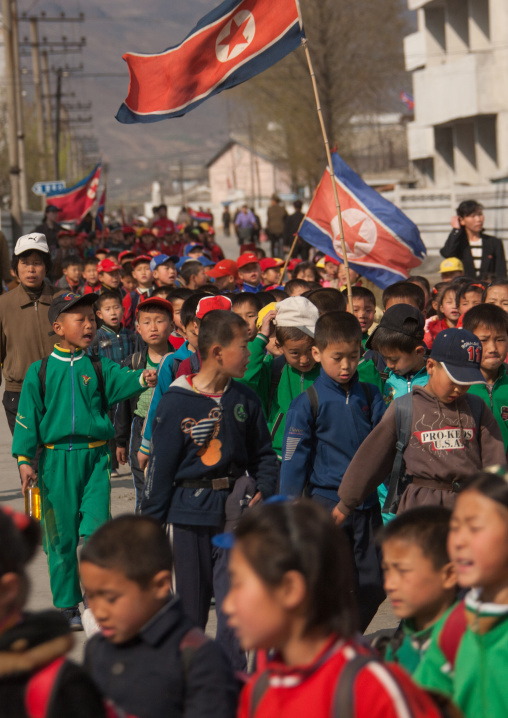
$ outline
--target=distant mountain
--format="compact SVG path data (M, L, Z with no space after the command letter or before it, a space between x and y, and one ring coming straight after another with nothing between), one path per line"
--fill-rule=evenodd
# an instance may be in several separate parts
M160 52L182 41L200 17L216 5L215 0L142 0L136 4L123 0L89 1L85 4L72 0L57 2L39 2L34 6L33 0L18 0L19 12L29 11L38 16L43 10L49 18L64 12L69 16L75 16L82 10L86 15L84 23L40 23L40 36L56 39L65 34L70 41L85 36L87 44L81 55L53 56L50 63L84 64L83 79L75 76L64 80L64 90L76 92L76 98L69 98L69 104L81 100L93 100L94 129L104 160L109 166L108 185L111 197L117 196L125 201L148 196L151 181L156 179L168 188L168 166L182 161L186 164L203 164L227 138L226 121L226 102L224 97L214 98L184 117L148 125L123 125L115 120L115 114L127 94L129 81L128 69L121 56L126 52ZM28 34L28 24L22 23L21 34ZM85 126L81 134L92 134Z

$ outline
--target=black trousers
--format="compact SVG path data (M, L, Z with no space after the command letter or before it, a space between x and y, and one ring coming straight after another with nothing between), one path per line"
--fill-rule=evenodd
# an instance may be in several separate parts
M129 450L129 457L135 491L135 509L136 513L140 513L141 502L143 494L145 480L143 471L140 467L138 461L137 454L141 445L142 437L142 430L144 419L138 416L134 416L131 427L131 434Z
M375 535L378 529L382 527L381 509L378 502L374 507L368 509L356 510L346 518L342 526L349 540L353 556L360 625L362 633L366 630L386 596L383 586L383 576L381 568L381 552L375 541ZM331 511L338 503L314 493L311 498L322 504Z
M211 598L215 595L217 619L217 630L216 639L227 655L235 671L245 671L247 666L246 658L232 629L227 626L227 619L221 610L222 604L229 590L229 579L227 570L229 554L228 550L212 546L212 537L221 531L215 527L173 524L173 548L176 591L182 600L184 610L197 626L204 630L207 624Z
M8 424L11 434L13 435L15 426L21 392L11 391L4 391L3 400L2 400ZM36 452L34 459L30 462L33 469L37 472L39 459L43 447L39 447Z

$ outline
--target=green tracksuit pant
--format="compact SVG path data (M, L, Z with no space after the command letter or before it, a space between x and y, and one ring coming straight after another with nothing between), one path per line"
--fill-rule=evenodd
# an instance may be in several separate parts
M78 569L77 549L80 536L84 537L85 543L92 533L110 518L110 486L111 458L108 446L104 444L98 447L69 450L44 448L39 461L39 484L41 495L43 548L47 555L53 603L58 608L67 608L77 605L82 599Z

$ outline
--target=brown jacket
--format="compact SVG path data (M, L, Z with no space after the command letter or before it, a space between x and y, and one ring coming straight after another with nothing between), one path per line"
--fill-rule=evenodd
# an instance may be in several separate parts
M29 366L34 362L50 354L55 343L55 337L50 337L51 326L48 317L49 307L55 294L59 293L59 290L45 283L42 294L37 302L32 302L22 284L0 297L0 361L7 391L21 391L24 378Z
M417 478L421 488L427 479L430 488L434 489L441 484L444 490L451 491L451 475L471 474L487 466L506 463L506 456L500 429L491 411L485 403L481 417L479 438L475 421L467 400L463 397L449 404L444 404L429 394L422 386L413 388L413 406L412 433L404 455L407 474ZM360 446L344 475L339 490L339 510L347 516L390 474L395 457L397 437L395 417L395 400L390 405L382 419ZM412 485L406 491L414 491L416 486Z
M287 214L285 208L279 204L274 204L269 207L267 211L267 233L275 235L282 235L284 231L284 225Z

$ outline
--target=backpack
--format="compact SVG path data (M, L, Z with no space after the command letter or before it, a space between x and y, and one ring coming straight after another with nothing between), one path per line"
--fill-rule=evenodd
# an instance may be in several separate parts
M311 385L306 391L311 407L314 422L316 421L318 413L319 403L319 397L314 385ZM364 392L369 410L369 414L370 418L373 400L373 396L370 384L365 382L359 382Z
M67 660L64 656L61 656L34 674L28 682L25 692L25 706L28 718L45 718L49 715L59 682L61 670ZM179 647L182 663L184 680L186 683L194 656L201 647L211 639L199 628L192 628L182 638ZM136 718L117 707L110 700L104 700L104 707L107 718Z
M380 664L379 660L374 654L369 655L359 655L347 662L340 674L335 686L330 714L330 718L355 718L355 701L354 688L356 679L360 671L367 665L372 663ZM270 684L270 675L268 669L261 673L253 687L249 709L248 718L255 718L256 711ZM447 698L432 693L422 688L418 688L431 699L438 714L445 718L458 718L461 713L454 708ZM414 715L409 704L405 702L404 706L398 706L400 713L410 718ZM396 665L384 666L396 681L399 672L404 673Z
M88 357L91 361L97 378L99 391L101 395L102 410L106 414L108 411L109 407L106 396L105 384L104 380L102 364L100 357L95 355L89 355ZM42 388L42 397L44 402L46 390L46 382L47 366L49 357L47 356L42 359L38 373L38 377Z
M464 601L461 601L454 606L442 627L438 640L438 644L441 651L450 665L453 672L456 658L461 641L467 628L467 622Z
M397 438L396 447L396 454L390 475L387 495L382 509L382 513L396 513L403 493L412 481L412 477L405 475L406 469L403 454L408 445L411 435L413 411L413 393L411 392L394 400ZM464 395L474 419L477 430L480 428L484 402L481 398L470 394ZM476 435L479 437L479 430Z

